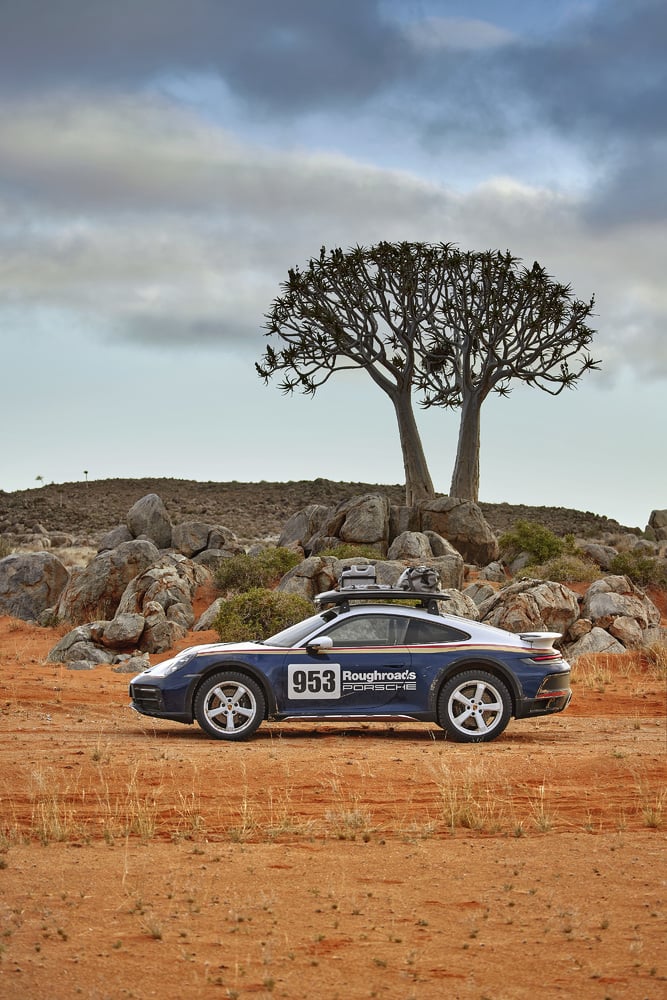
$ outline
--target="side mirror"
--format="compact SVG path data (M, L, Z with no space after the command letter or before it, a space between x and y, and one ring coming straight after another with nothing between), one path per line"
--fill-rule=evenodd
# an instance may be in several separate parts
M311 640L307 645L307 651L312 654L316 654L333 648L333 639L329 636L320 636Z

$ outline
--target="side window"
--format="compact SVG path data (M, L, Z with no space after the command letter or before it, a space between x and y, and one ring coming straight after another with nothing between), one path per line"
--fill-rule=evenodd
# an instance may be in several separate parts
M470 638L468 634L443 623L418 619L412 619L408 628L406 643L410 645L445 644L465 641Z
M332 638L335 647L375 646L383 646L404 645L406 641L405 636L409 619L403 617L387 615L359 615L347 619L327 630L327 634Z

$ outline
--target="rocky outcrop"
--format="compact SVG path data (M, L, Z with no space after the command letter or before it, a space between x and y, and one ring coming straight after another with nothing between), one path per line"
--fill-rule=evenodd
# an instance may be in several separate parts
M51 608L59 599L69 580L69 572L56 556L46 551L9 555L0 561L0 615L8 615L25 620L36 620L47 608Z
M134 540L122 543L114 549L100 553L83 569L73 573L58 602L56 612L58 618L75 623L81 623L99 618L110 619L114 616L124 591L132 579L159 560L160 554L155 545L147 540Z
M451 497L444 497L425 502L420 506L422 530L431 530L448 540L461 554L467 563L483 566L498 559L499 549L497 540L485 519L479 506L474 502Z
M554 631L564 634L579 616L579 605L576 595L562 584L549 581L533 580L528 579L514 583L496 593L481 604L479 608L480 617L483 622L514 632L531 631Z
M170 548L172 539L172 523L164 504L160 497L155 494L148 494L136 502L128 512L127 521L128 528L134 538L146 538L153 542L158 549Z
M653 510L650 515L647 530L647 535L658 542L667 540L667 510Z
M594 626L608 629L620 618L628 618L634 620L641 631L660 623L660 612L651 600L625 576L608 576L592 583L582 599L581 615L591 620Z

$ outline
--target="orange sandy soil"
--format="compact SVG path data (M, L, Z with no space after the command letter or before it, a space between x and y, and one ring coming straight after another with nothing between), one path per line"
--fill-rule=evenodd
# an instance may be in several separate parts
M573 703L562 716L512 723L501 739L483 746L459 746L445 741L439 728L428 724L361 725L264 724L249 743L226 745L207 740L198 728L144 719L128 709L127 677L104 666L82 673L44 661L58 633L0 617L0 998L70 998L326 998L594 998L663 1000L667 995L667 743L665 667L636 654L580 660L573 670ZM213 633L198 633L180 644L212 640Z

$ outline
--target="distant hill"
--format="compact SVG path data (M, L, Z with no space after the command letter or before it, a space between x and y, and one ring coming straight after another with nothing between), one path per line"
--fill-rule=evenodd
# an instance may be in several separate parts
M368 493L384 493L396 504L404 503L404 486L351 482L337 482L321 479L280 483L200 482L185 479L117 479L47 485L30 490L0 493L0 532L18 530L19 524L30 530L35 523L41 524L49 531L63 531L78 534L103 532L124 521L129 508L144 495L154 492L162 498L174 524L191 519L228 526L241 538L261 538L277 535L290 516L307 505L315 503L331 506L351 497ZM570 533L594 538L604 531L632 531L614 520L597 514L562 508L480 503L484 514L494 531L500 534L520 519L542 523L561 536Z

